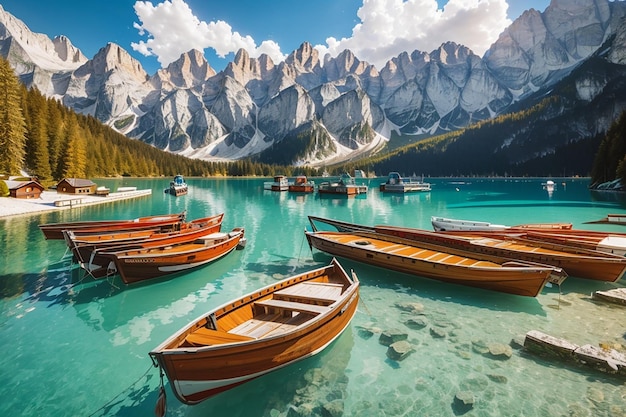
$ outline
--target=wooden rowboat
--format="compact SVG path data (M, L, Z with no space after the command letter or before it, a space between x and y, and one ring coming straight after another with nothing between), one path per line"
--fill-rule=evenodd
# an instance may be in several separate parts
M431 216L431 223L435 231L502 231L511 229L538 230L564 230L573 228L571 223L545 223L523 224L514 226L510 226L481 221L453 219L435 216Z
M608 214L606 217L595 221L584 222L587 224L609 224L622 225L626 225L626 214Z
M186 212L178 214L159 215L143 217L127 220L80 221L76 222L40 224L39 227L46 239L64 239L63 230L69 230L76 232L88 233L109 232L113 230L132 230L153 229L157 228L174 230L175 227L185 220Z
M136 249L156 246L169 245L181 242L189 242L208 234L220 231L224 213L183 223L178 231L164 232L148 230L115 231L111 233L89 234L77 234L69 229L64 231L65 240L77 261L83 265L88 262L93 265L105 266L105 258L94 259L95 251L99 249L118 247L129 245L128 249L134 248Z
M591 231L572 229L573 230L553 231L528 231L522 234L523 237L528 239L548 242L599 251L600 252L622 256L626 256L626 234L622 233Z
M107 267L107 275L119 273L124 283L130 284L185 271L205 265L226 255L238 247L245 246L244 228L237 228L229 233L214 233L198 238L192 242L185 242L168 245L135 249L129 249L115 250L115 248L106 248L102 251L96 250L98 254L109 259ZM87 265L88 270L93 266Z
M351 279L334 258L330 265L300 274L267 286L223 305L202 315L182 328L149 353L154 363L164 371L177 398L187 404L195 404L226 390L320 352L333 342L348 326L357 309L359 282L353 271Z
M362 230L399 237L423 243L445 246L450 251L460 255L463 250L466 255L474 257L479 256L484 259L500 262L504 259L518 260L528 262L546 264L564 269L568 275L588 279L612 282L620 280L626 272L626 257L601 252L542 241L523 238L527 233L515 234L509 234L490 232L463 232L459 231L449 232L433 232L420 229L389 226L366 226L317 217L309 215L309 219L314 229L316 222L330 225L341 231Z
M332 255L343 257L384 268L446 282L513 294L533 297L537 296L548 282L562 282L567 275L561 268L501 258L498 262L495 257L487 258L478 254L469 255L465 252L458 251L442 246L423 243L382 234L362 231L347 232L315 231L311 232L305 231L309 246Z

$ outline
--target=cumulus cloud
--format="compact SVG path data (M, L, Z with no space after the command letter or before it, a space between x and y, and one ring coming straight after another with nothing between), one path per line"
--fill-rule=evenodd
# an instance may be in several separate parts
M226 22L220 20L207 23L199 20L193 13L190 7L182 0L168 0L155 6L149 1L137 1L134 6L135 12L141 22L133 24L141 36L148 35L148 40L131 43L131 47L145 56L155 55L163 67L179 58L181 54L193 49L202 51L206 48L213 48L219 57L223 57L244 47L251 57L257 57L262 54L267 54L276 62L282 61L285 57L280 51L279 45L275 42L270 40L264 41L258 46L252 37L243 35L233 31L231 26Z
M353 27L351 37L339 39L328 37L325 45L315 45L323 57L327 53L334 57L348 48L360 59L382 68L388 60L404 51L411 52L417 50L429 52L437 48L444 42L451 41L468 46L475 54L482 55L511 22L507 17L507 0L449 0L443 8L439 8L436 0L364 0L357 13L359 22ZM257 57L263 53L269 55L275 63L286 59L279 45L273 41L264 41L258 46L253 38L234 31L228 23L220 20L208 23L199 20L184 0L167 0L155 6L149 1L137 1L133 7L141 23L133 25L141 36L148 36L147 40L131 44L133 49L147 56L155 55L163 67L179 58L181 54L192 49L204 50L212 47L218 56L223 57L242 48L246 49L251 57Z
M388 60L404 51L411 52L415 50L429 52L437 48L444 42L451 41L467 46L476 54L482 55L511 22L507 17L508 3L504 0L451 0L440 10L436 0L364 0L357 13L360 22L353 28L351 37L338 40L332 37L326 39L326 45L315 45L322 55L328 53L332 56L336 56L344 50L349 49L358 57L381 68Z

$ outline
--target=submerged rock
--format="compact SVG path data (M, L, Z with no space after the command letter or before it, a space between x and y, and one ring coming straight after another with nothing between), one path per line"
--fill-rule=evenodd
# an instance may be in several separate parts
M411 318L407 320L406 320L404 324L408 327L412 329L418 330L422 329L428 325L427 320L423 317L418 317L414 318Z
M403 340L403 341L396 342L390 345L387 351L387 357L393 360L401 361L407 357L410 353L414 351L412 346L408 341Z
M487 345L484 341L476 339L477 340L472 340L472 350L477 353L481 354L485 354L489 352L489 349Z
M496 359L507 359L511 358L512 354L512 350L511 346L498 343L493 343L488 346L490 356Z
M343 415L344 411L344 404L342 400L334 400L327 403L322 406L321 411L321 415L324 417L339 417Z
M444 338L447 336L447 332L443 328L439 327L431 327L430 330L430 334L435 338Z
M456 394L453 401L452 408L456 416L457 415L461 415L466 413L472 409L474 405L474 396L472 392L468 391L461 391Z
M487 374L487 377L492 381L499 383L506 383L508 382L508 378L506 376L498 374Z
M424 305L420 303L412 302L397 302L396 304L395 302L395 307L403 311L411 313L419 313L423 312L424 308Z
M408 334L398 329L390 329L382 332L379 338L379 343L386 346L390 346L393 343L408 339Z

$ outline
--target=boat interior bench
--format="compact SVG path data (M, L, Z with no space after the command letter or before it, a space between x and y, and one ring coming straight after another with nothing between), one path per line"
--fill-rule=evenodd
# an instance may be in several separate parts
M279 300L298 302L305 303L309 302L315 304L327 306L333 303L339 299L343 290L343 284L336 283L308 282L303 282L275 292L274 295L274 299Z
M278 313L271 313L269 314L262 314L239 325L228 332L230 333L249 337L253 339L275 335L286 332L308 321L315 316L303 313L291 317Z
M252 340L254 339L248 336L210 329L202 327L186 336L185 340L192 346L206 346Z
M272 311L288 313L290 317L292 312L295 312L315 315L320 314L328 310L329 307L320 305L274 299L269 299L254 303L254 315Z

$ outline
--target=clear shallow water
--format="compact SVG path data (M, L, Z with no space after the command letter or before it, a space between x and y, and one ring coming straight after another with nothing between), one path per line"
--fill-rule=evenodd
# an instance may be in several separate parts
M430 229L430 216L434 215L507 224L568 221L578 228L626 231L626 227L582 224L611 214L626 212L624 201L590 194L587 180L559 179L551 197L542 187L542 179L432 179L433 191L425 194L383 195L376 190L379 180L369 180L369 195L346 199L263 191L263 179L189 179L189 195L177 198L162 193L170 180L98 180L112 189L125 185L154 189L151 197L53 213L0 220L0 334L2 382L0 389L0 416L153 415L160 381L147 353L178 328L215 306L279 279L329 262L328 256L310 251L303 236L309 214L368 224L386 223ZM626 384L606 375L536 358L514 348L510 359L498 360L481 353L480 345L507 344L534 328L580 345L604 343L626 345L626 308L591 301L590 292L624 285L591 282L571 277L560 288L547 288L535 299L448 285L343 260L344 267L354 269L361 280L361 304L350 328L328 349L317 356L248 383L192 407L179 403L167 386L169 416L268 416L323 415L320 407L339 409L347 416L454 416L453 398L458 391L471 391L476 401L470 416L617 416L626 415ZM126 288L120 280L92 282L71 265L62 242L45 240L36 225L42 223L88 219L126 218L186 210L190 219L225 212L223 229L245 226L248 243L245 249L191 273ZM401 363L386 358L387 347L378 343L380 332L392 329L405 331L415 351ZM407 319L420 317L427 326L419 329L406 326ZM435 328L443 337L433 336Z

